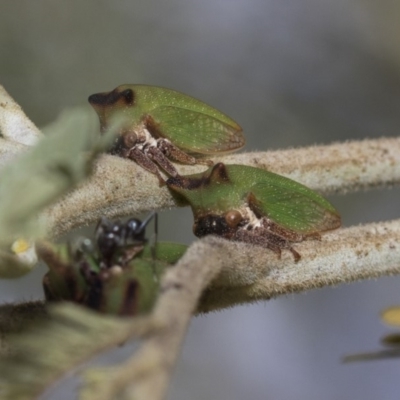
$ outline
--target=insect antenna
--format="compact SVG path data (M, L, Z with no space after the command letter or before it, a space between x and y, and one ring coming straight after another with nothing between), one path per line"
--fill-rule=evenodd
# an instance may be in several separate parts
M139 234L143 232L143 234L146 227L153 218L154 218L155 222L155 233L157 233L158 228L157 223L158 225L158 216L156 211L151 211L147 216L141 223L142 224L138 227L137 232Z
M158 234L158 215L156 211L151 211L143 221L138 220L140 219L133 218L127 222L127 226L126 239L125 238L126 243L133 242L144 245L146 243L148 243L148 239L146 239L145 234L145 230L148 224L154 219L154 233L152 239L152 243L150 247L150 251L152 260L152 267L154 280L158 281L156 270L156 250Z
M158 236L158 216L157 212L153 211L146 218L142 223L144 227L152 220L150 219L154 219L154 232L152 236L152 242L150 247L150 251L152 260L151 266L152 264L153 277L155 281L158 281L158 278L156 268L156 258L157 256L156 251Z
M155 260L156 262L156 250L158 235L158 215L155 211L154 220L154 238L153 243L151 246L152 263L153 275L155 279L155 281L158 281L158 277L156 273Z
M156 272L156 265L155 265L157 256L156 254L156 250L158 235L158 215L156 211L151 211L142 222L139 219L133 218L126 223L126 234L125 243L130 245L137 244L138 246L143 245L150 241L145 237L145 230L149 223L154 219L154 233L152 236L152 243L150 247L150 252L152 260L152 265L153 275L156 282L158 280Z

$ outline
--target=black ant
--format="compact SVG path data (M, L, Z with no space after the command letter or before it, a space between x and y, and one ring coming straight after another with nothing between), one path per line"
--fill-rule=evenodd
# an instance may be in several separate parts
M155 224L155 241L157 240L158 230L158 218L157 213L153 211L142 221L136 218L132 218L124 222L120 221L111 221L105 218L101 218L96 228L95 234L95 238L101 262L103 266L109 268L115 263L122 266L126 265L131 260L140 252L148 241L145 237L145 228L154 217Z

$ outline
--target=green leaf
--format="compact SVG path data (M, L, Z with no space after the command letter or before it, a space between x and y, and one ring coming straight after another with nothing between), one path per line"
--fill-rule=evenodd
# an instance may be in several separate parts
M160 279L165 270L178 260L186 250L186 246L173 243L157 243L154 250L154 260L152 253L151 246L147 246L123 267L119 266L116 273L115 268L105 269L100 267L100 256L96 251L81 254L77 257L66 244L52 245L45 243L40 243L37 247L39 255L49 268L49 272L44 276L43 283L47 300L58 301L69 301L81 304L105 314L118 315L135 315L147 313L151 310L158 296ZM85 279L88 274L87 268L90 268L90 276Z
M0 398L4 400L27 400L34 399L64 374L96 354L127 340L131 334L139 329L140 320L125 319L100 315L71 304L62 304L50 308L49 313L50 319L41 318L35 321L30 328L25 330L22 334L13 336L9 339L12 351L0 359Z
M114 127L111 133L100 139L93 123L94 122L87 109L75 109L62 115L58 121L47 128L48 134L33 147L2 168L0 172L0 243L3 252L0 256L0 277L6 278L20 276L25 272L29 272L31 268L23 264L16 265L19 259L9 260L13 255L10 249L10 244L15 238L22 237L33 239L43 236L45 232L45 226L39 225L38 214L46 207L64 195L90 174L92 162L98 153L108 147L113 137Z

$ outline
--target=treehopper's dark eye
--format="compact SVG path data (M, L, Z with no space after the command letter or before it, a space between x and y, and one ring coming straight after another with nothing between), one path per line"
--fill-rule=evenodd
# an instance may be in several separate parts
M134 101L134 94L133 90L129 89L125 89L121 94L121 95L124 99L125 103L128 105L132 105Z
M222 235L230 230L224 217L212 215L209 215L198 219L194 225L193 231L196 236L201 237L209 234L213 234Z

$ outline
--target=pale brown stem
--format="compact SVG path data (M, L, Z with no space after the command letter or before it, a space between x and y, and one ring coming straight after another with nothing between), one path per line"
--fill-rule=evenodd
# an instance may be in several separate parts
M215 263L221 256L220 248L221 244L207 240L194 243L173 269L169 269L162 280L159 298L151 315L156 324L163 327L154 335L148 337L137 354L125 363L114 368L89 370L86 375L89 384L83 392L83 398L95 398L99 400L105 400L116 398L123 390L129 393L129 398L140 399L162 399L165 395L173 368L176 362L188 325L203 291L215 277L219 270ZM202 253L205 244L207 248L207 253ZM200 251L203 257L198 256Z
M110 370L106 369L93 370L88 373L91 383L88 387L88 392L97 399L107 399L114 398L123 390L127 390L131 399L163 399L193 311L207 312L257 300L264 300L281 295L357 280L400 273L400 220L384 223L372 224L344 229L324 235L321 241L305 241L295 246L303 258L295 264L289 251L284 251L280 261L273 252L263 248L242 243L235 243L211 236L194 243L174 268L169 271L162 281L162 288L160 296L151 318L163 327L154 335L150 336L136 355L124 364ZM109 376L111 372L113 378L106 381L105 376ZM198 303L199 297L205 288L207 289Z
M400 138L384 138L378 139L272 152L236 154L217 158L223 162L257 166L282 174L298 181L322 193L332 193L353 191L400 183ZM113 156L103 155L96 164L94 173L91 179L44 213L51 235L56 237L74 228L97 221L102 216L111 218L117 216L132 215L147 211L173 207L175 202L167 188L158 186L157 178L139 167L133 162ZM187 174L205 170L205 166L179 166L180 173Z

